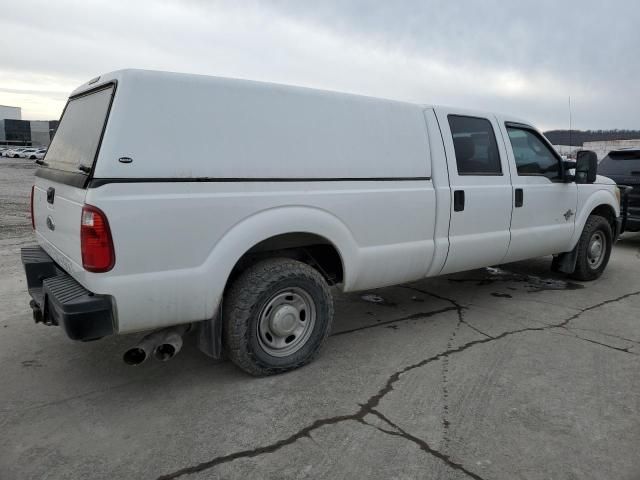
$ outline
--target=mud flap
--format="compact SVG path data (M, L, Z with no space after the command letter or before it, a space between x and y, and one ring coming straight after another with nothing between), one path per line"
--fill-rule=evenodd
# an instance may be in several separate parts
M568 274L572 274L575 270L577 259L577 247L572 250L572 251L563 253L558 255L554 256L552 263L551 270L554 272L560 272Z
M222 347L221 342L222 332L221 311L219 308L213 318L199 322L197 328L197 345L200 351L211 358L218 359L222 358Z

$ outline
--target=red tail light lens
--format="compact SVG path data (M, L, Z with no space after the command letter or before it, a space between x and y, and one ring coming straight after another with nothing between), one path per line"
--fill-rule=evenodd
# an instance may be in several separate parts
M112 269L115 263L115 255L112 238L108 222L104 213L99 209L90 205L85 205L82 210L81 225L81 249L83 266L87 271L99 273L108 271Z
M32 185L31 191L30 204L30 209L32 228L35 230L34 206L34 195L35 185Z

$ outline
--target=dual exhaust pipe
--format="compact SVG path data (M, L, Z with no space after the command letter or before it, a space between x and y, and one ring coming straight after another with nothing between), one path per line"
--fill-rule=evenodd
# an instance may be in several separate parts
M182 325L180 326L170 327L153 332L146 336L136 345L125 352L123 356L124 362L129 365L140 365L153 355L157 360L165 362L174 357L181 349L183 345L183 336L189 329L190 325Z

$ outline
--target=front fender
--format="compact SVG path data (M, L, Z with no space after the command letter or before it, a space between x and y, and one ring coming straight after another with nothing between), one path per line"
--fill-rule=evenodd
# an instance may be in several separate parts
M594 191L581 191L583 187L581 184L579 187L578 206L575 222L575 229L571 241L569 250L573 250L577 244L581 235L587 220L591 213L598 207L602 205L606 205L611 207L615 213L616 218L620 215L620 207L611 186L605 186L608 188L601 188L601 186L595 184L588 187L600 187Z

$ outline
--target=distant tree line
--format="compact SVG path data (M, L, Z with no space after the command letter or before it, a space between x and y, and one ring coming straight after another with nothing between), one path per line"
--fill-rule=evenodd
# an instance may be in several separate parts
M640 139L640 130L588 130L584 131L580 130L552 130L543 133L551 143L555 145L563 145L582 146L584 142L621 140Z

